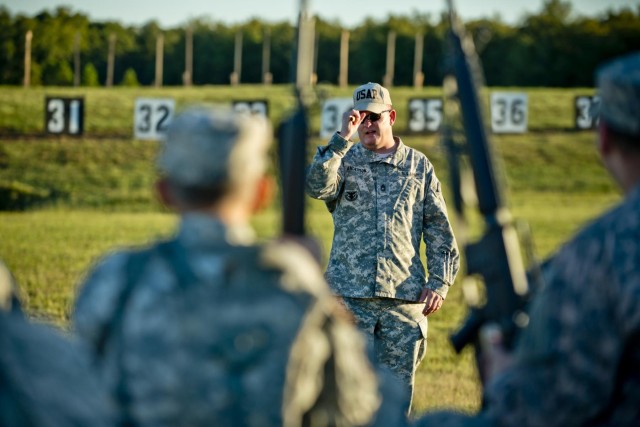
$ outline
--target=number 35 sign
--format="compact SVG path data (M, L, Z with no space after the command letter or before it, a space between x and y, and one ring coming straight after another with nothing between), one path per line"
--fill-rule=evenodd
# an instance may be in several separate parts
M135 102L134 115L134 138L142 140L157 140L164 136L164 134L173 116L175 105L175 100L168 98L137 98Z

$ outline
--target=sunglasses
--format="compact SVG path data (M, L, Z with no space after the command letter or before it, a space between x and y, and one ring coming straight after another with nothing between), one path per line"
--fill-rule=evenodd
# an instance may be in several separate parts
M368 120L373 123L373 122L377 122L381 117L383 113L393 111L391 110L386 110L379 113L370 113L365 116L361 123L363 124L364 122Z

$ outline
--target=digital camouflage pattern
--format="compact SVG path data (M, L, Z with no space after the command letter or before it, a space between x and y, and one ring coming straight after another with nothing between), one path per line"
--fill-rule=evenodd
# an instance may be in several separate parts
M640 421L640 186L638 184L622 204L584 229L553 258L545 271L546 284L532 304L529 326L524 332L515 354L515 365L490 384L486 392L486 410L477 417L446 413L430 415L420 420L418 426L512 426L517 427L540 426L639 426Z
M405 389L405 394L408 399L403 403L405 412L409 411L412 405L415 374L418 367L426 355L427 345L428 319L423 315L424 303L408 303L402 300L383 298L368 299L362 298L341 298L345 305L354 315L358 328L363 331L376 361L385 366L399 378ZM377 340L373 337L385 337Z
M618 58L603 65L597 70L596 77L600 100L599 115L607 124L620 132L630 135L640 136L640 53L637 52Z
M6 266L0 260L0 425L4 427L48 427L69 426L104 427L116 425L116 413L106 390L98 379L97 372L91 369L85 349L69 340L58 331L45 325L32 323L20 310L15 293L15 283Z
M270 124L266 118L260 115L239 113L228 107L216 106L191 106L174 118L169 126L156 162L159 171L173 182L186 186L209 187L219 185L229 186L237 191L239 187L250 188L252 181L262 174L267 165L267 152L270 145L272 132Z
M212 217L188 213L182 219L173 252L161 250L162 244L144 250L118 252L101 261L88 277L80 293L73 318L77 334L92 347L112 391L117 396L128 419L139 426L229 426L368 425L376 420L400 423L393 409L375 416L380 404L380 387L365 352L363 339L350 323L342 317L315 261L296 245L279 243L256 246L248 229L227 227ZM146 264L131 284L127 264L147 253ZM110 329L102 355L100 351L104 331ZM122 298L123 287L132 286L127 299Z
M311 197L325 201L333 217L334 236L326 278L334 292L339 296L363 298L383 297L414 301L418 300L422 290L426 286L445 298L459 268L459 254L456 241L447 216L447 211L440 184L432 165L425 155L405 145L397 138L398 146L394 155L378 161L375 153L335 133L327 146L319 147L308 172L306 190ZM427 281L419 250L421 238L425 241L429 276Z

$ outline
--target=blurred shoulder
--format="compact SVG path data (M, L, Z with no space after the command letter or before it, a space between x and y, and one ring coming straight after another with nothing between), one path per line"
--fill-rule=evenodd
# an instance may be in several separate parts
M319 296L330 296L330 291L325 281L317 259L312 254L311 250L304 246L304 241L300 242L286 239L281 239L269 242L261 246L258 256L260 266L264 268L280 270L282 276L281 285L287 290L293 292L304 292Z

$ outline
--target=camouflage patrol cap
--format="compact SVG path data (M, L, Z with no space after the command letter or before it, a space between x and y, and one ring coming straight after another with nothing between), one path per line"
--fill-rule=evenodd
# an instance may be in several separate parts
M213 186L230 184L234 185L256 177L263 173L266 167L268 147L271 141L271 129L267 120L262 116L236 112L226 107L208 107L200 106L187 109L174 118L168 128L157 163L159 171L178 184L189 186Z
M386 88L377 83L370 82L356 88L353 94L354 109L360 111L368 111L379 114L391 107L392 103L389 92Z
M600 97L600 104L598 108L600 117L604 121L615 130L629 135L640 136L640 52L620 57L601 66L596 73L597 84Z

